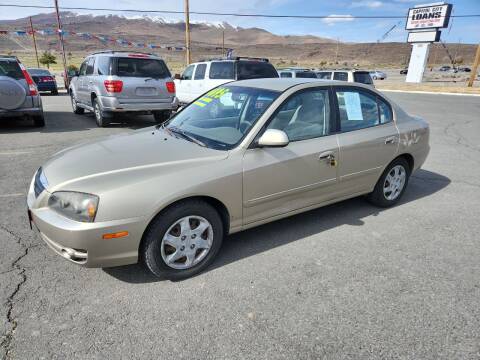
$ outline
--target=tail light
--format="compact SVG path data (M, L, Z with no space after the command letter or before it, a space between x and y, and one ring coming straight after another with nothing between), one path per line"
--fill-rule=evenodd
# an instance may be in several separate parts
M23 65L24 64L19 63L21 70L29 88L29 95L32 96L39 94L36 86L32 78L26 69Z
M50 82L54 80L55 79L51 76L44 76L39 79L43 82Z
M171 81L167 82L166 83L166 88L168 92L174 94L176 90L175 87L175 83Z
M114 93L118 93L122 91L123 85L123 81L119 80L105 80L104 83L104 85L108 93L109 92Z

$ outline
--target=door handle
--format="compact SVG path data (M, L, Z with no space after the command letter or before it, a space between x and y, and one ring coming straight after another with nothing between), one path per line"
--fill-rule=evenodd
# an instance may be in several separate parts
M390 136L392 137L387 137L385 140L385 144L394 144L396 141L396 137L394 136Z
M325 160L328 164L332 166L336 166L337 164L334 153L331 151L326 151L328 152L324 152L319 155L319 159L320 161Z

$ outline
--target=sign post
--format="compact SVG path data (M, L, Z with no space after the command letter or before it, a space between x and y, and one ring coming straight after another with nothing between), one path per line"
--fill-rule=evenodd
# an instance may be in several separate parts
M413 44L406 81L412 83L421 83L427 63L430 43L436 42L440 41L440 37L441 33L439 29L448 27L450 16L452 9L452 5L442 2L430 4L419 5L409 9L408 16L405 29L409 31L407 42Z

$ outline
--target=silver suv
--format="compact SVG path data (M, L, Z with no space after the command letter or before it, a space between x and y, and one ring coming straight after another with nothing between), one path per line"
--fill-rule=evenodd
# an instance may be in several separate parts
M36 86L31 76L21 62L14 56L6 56L0 55L0 118L5 117L23 117L27 116L32 118L35 126L43 127L45 124L42 102Z
M94 112L98 127L105 127L112 121L116 114L122 113L153 114L156 121L163 122L169 118L172 110L178 108L178 101L175 95L175 86L171 74L164 61L156 55L136 52L104 51L89 55L82 64L78 73L72 78L69 89L74 114L83 114L85 110Z

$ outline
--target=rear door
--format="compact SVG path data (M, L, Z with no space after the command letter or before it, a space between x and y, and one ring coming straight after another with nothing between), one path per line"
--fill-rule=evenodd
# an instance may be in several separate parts
M95 91L94 88L94 83L95 77L94 75L95 57L93 56L89 58L87 62L85 75L83 81L83 87L85 92L84 94L85 98L84 100L86 104L91 106L91 94Z
M374 92L363 88L353 86L351 87L334 87L335 91L334 101L336 102L338 132L337 137L340 148L340 152L338 160L339 184L342 195L349 195L372 190L375 184L386 165L394 159L397 152L399 140L398 130L393 119L392 109L388 102Z
M210 67L208 70L208 77L209 79L207 83L205 91L207 91L223 84L235 80L235 65L233 61L214 61L210 63Z
M86 58L80 67L79 74L76 80L75 81L75 86L74 90L77 101L81 103L86 104L86 98L87 90L84 85L84 84L86 77L86 69L89 58Z
M114 94L118 99L120 104L139 103L157 103L161 102L170 103L173 99L174 94L168 92L166 85L167 81L172 81L170 72L163 60L152 58L147 55L140 55L135 54L125 57L118 57L114 59L112 75L115 75L114 79L123 81L123 87L121 92Z

